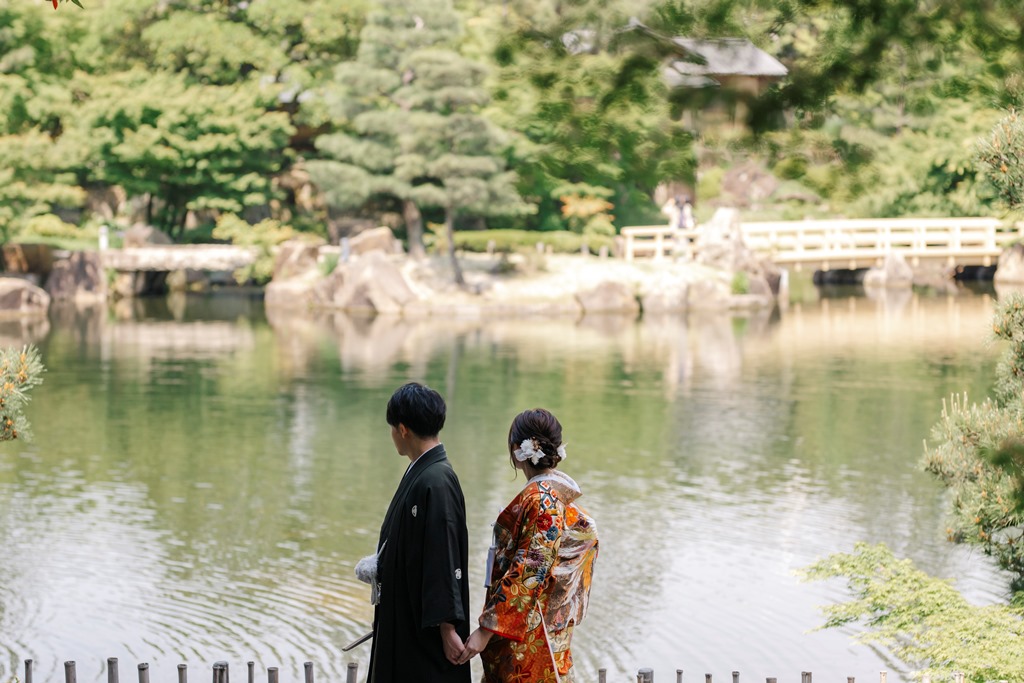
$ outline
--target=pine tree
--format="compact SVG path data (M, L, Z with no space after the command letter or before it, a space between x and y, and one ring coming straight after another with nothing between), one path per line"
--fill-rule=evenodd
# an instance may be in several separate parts
M461 26L449 0L417 0L409 4L398 0L383 0L369 16L356 61L338 66L334 87L327 94L341 132L319 138L316 146L329 158L309 163L310 172L332 206L343 209L359 208L376 196L390 197L401 201L408 231L410 255L422 256L422 208L437 208L444 212L449 253L457 283L464 283L454 249L454 223L459 215L483 217L524 213L530 210L515 191L515 176L506 170L503 151L510 144L505 134L481 115L480 108L488 102L482 66L458 54L454 48Z

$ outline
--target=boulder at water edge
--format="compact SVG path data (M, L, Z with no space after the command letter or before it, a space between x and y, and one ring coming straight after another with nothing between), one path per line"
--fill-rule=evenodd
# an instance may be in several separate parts
M269 308L288 308L295 312L306 311L316 303L314 291L321 279L318 261L320 245L303 240L290 240L278 246L275 253L272 281L266 286L264 293L264 305Z
M640 313L640 305L631 287L628 283L616 281L606 281L589 290L577 292L575 296L584 312L589 314L598 313L612 313L629 314L635 316Z
M46 282L46 291L54 301L74 301L80 303L94 303L105 300L107 295L106 276L99 252L73 252L70 257L56 262L50 275Z
M913 283L913 271L900 254L887 254L882 265L871 268L865 274L862 285L866 288L911 288Z
M393 254L402 253L402 247L400 241L395 238L391 229L385 226L363 231L350 238L349 243L350 254L355 255L365 254L374 251L381 251L387 254Z
M333 272L316 286L313 304L320 307L356 312L386 314L401 314L406 307L419 299L406 279L401 269L382 252L374 251L350 263L339 263Z
M1005 249L999 257L996 271L994 275L994 282L997 284L1024 284L1024 244L1016 243Z
M51 298L44 290L23 279L8 277L0 277L0 317L7 318L13 318L25 316L42 316L47 314Z

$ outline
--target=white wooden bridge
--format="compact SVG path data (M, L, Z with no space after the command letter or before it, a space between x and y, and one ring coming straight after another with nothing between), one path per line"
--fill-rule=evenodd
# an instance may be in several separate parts
M187 269L214 271L231 271L251 264L258 258L258 250L253 247L241 247L233 245L207 244L197 245L155 245L118 249L104 249L100 251L103 267L120 271L159 271L168 272Z
M1010 243L1024 239L1024 225L1008 227L996 218L894 218L890 219L818 220L740 223L740 228L744 243L752 250L769 258L778 265L819 270L866 268L879 265L888 254L901 254L912 267L928 262L956 266L991 266ZM624 254L627 261L641 256L659 259L669 256L693 259L700 247L700 228L690 231L677 231L664 225L626 227L621 232L625 239Z

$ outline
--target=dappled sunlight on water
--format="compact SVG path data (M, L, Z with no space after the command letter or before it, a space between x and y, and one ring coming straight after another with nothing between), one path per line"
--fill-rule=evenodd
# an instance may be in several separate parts
M849 631L809 632L821 623L818 605L845 598L841 584L803 584L794 572L829 552L850 550L856 541L884 542L931 573L953 578L973 602L997 602L1005 597L1007 581L983 557L945 542L947 500L941 488L918 468L923 443L948 393L988 394L998 348L986 342L993 302L989 296L929 297L905 292L876 298L840 296L743 317L707 314L634 320L611 316L487 321L378 318L264 316L258 301L227 297L131 303L119 309L55 309L48 324L0 328L6 343L38 342L49 370L29 410L38 440L0 450L0 651L0 679L13 674L20 659L34 657L42 677L53 679L66 659L77 659L82 680L100 680L105 657L151 662L155 678L169 679L179 661L199 667L218 659L281 666L284 679L297 679L304 660L315 660L319 675L341 680L349 657L339 648L365 631L372 615L365 586L355 581L351 566L373 548L381 519L403 469L383 419L386 398L404 380L424 380L447 396L450 417L443 436L465 489L470 520L473 612L479 609L488 524L524 482L514 479L504 446L509 420L518 410L539 405L552 409L564 423L569 455L564 468L580 482L603 539L589 618L578 630L574 646L581 682L607 666L611 681L630 680L639 666L653 666L662 678L682 667L688 675L790 677L807 670L832 678L876 676L884 668L895 683L906 678L884 655L852 642ZM352 652L365 670L368 647Z

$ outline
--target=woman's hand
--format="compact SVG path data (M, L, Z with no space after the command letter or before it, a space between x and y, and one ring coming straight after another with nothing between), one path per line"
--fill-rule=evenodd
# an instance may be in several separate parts
M461 664L468 662L474 656L484 650L487 646L493 634L492 632L478 627L470 636L466 642L461 656L458 663Z

